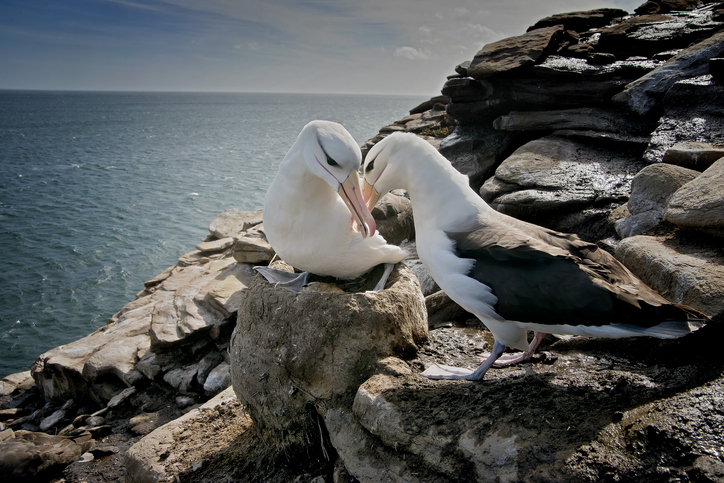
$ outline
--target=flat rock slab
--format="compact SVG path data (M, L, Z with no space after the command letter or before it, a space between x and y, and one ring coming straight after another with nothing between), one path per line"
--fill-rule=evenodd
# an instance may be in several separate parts
M624 239L615 250L616 258L647 284L672 302L685 304L711 316L724 311L724 258L721 253L720 246L686 243L673 239L640 235Z
M494 177L485 182L480 191L482 197L496 210L519 218L530 219L537 215L561 214L575 211L595 205L627 200L631 182L636 173L644 166L643 162L631 153L617 153L580 142L557 137L549 136L528 143L518 149L497 168Z
M543 344L548 358L541 362L490 371L483 381L431 381L414 373L378 374L366 381L356 394L351 417L342 411L328 412L326 417L341 457L354 461L346 468L361 481L374 481L370 474L387 474L390 481L403 481L411 466L418 481L555 481L570 482L603 480L636 481L674 476L692 478L700 474L692 465L702 454L716 457L724 440L718 428L724 423L724 401L716 395L724 388L724 361L712 354L702 359L700 351L713 349L722 331L722 326L687 340L661 341L652 339L602 340L580 338ZM472 329L460 329L459 343L465 345L464 340ZM371 454L380 443L385 449Z
M563 27L559 25L553 26L534 30L523 35L504 39L484 46L475 56L467 70L467 74L476 79L483 79L513 70L532 65L545 56L554 47L558 37L563 33Z
M191 412L156 429L132 446L126 455L125 462L127 473L126 481L137 483L153 483L161 481L173 481L183 475L199 472L207 461L213 458L215 454L223 451L252 428L253 424L237 399L231 387Z

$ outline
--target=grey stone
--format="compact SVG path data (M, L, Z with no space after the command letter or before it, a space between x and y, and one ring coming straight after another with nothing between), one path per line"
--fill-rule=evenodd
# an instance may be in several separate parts
M230 366L227 362L223 362L217 366L210 372L203 385L203 389L208 393L216 394L229 387L231 383Z
M682 142L699 142L715 145L724 145L724 113L721 107L724 103L724 85L713 81L710 75L677 82L667 92L663 100L664 112L658 125L652 134L649 146L644 154L644 159L649 163L661 162L669 149Z
M283 434L286 441L303 440L310 427L317 427L309 417L307 406L311 402L327 400L349 393L374 372L377 360L392 355L411 357L427 337L427 320L423 298L416 278L403 264L397 264L390 277L386 289L375 292L338 293L311 286L297 294L269 283L261 277L255 278L246 293L232 338L230 349L232 385L240 400L246 404L252 417L262 431L272 434ZM291 271L287 264L276 262L273 266Z
M476 79L484 79L513 70L532 65L540 60L550 51L555 49L557 39L564 31L562 26L557 25L550 27L537 29L520 36L507 38L484 46L474 57L467 71L468 75Z
M233 246L234 242L234 237L228 237L220 239L206 242L204 242L196 246L196 249L204 253L211 253L223 251Z
M724 236L724 157L717 161L699 176L681 187L672 196L666 212L666 220L682 228L687 229L699 230L720 236Z
M269 262L273 257L275 252L269 243L265 239L247 236L240 236L235 239L233 254L235 260L241 263L257 264Z
M624 91L613 98L617 102L624 104L633 111L641 115L647 115L659 105L665 94L677 81L702 75L708 73L708 62L710 58L720 55L724 52L724 32L720 32L682 51L663 65L628 85Z
M227 209L216 217L211 223L209 229L211 235L218 239L234 237L254 226L262 222L262 211L243 211L235 209Z
M680 142L667 149L663 157L662 162L676 165L698 171L703 171L708 168L716 161L724 156L724 146L717 146L707 143L690 141L688 142Z
M688 246L675 239L666 239L649 236L634 236L625 239L616 247L615 256L629 269L648 285L672 302L687 305L711 316L724 311L724 259L716 246Z
M631 181L638 170L643 167L643 163L630 153L624 152L618 153L562 138L546 137L528 143L518 149L497 168L494 177L485 182L480 191L482 197L496 210L520 218L531 219L536 216L547 216L574 212L593 205L627 200Z

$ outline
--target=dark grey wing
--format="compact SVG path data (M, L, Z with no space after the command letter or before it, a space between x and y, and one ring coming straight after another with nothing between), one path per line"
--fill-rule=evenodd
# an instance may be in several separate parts
M512 232L499 231L483 228L471 232L446 234L455 242L458 257L475 259L475 264L468 275L489 286L498 298L496 311L506 319L550 325L572 325L601 326L611 324L623 324L649 328L667 320L686 320L691 317L678 307L671 304L642 283L613 257L593 244L584 242L574 236L559 234L532 225L531 237L521 237Z

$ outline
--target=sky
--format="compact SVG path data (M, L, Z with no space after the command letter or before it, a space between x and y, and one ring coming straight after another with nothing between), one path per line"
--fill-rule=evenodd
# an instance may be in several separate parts
M484 45L508 37L523 34L531 24L553 14L602 8L619 8L631 13L643 0L185 0L0 0L0 89L247 92L272 92L436 95L457 64L471 59Z

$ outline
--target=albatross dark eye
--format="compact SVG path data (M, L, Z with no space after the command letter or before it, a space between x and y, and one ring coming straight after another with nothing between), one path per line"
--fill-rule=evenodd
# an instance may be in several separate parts
M337 162L327 155L327 161L328 165L333 166L339 166Z
M375 162L374 158L366 167L365 170L365 172L369 172L373 170L374 168L374 160Z

